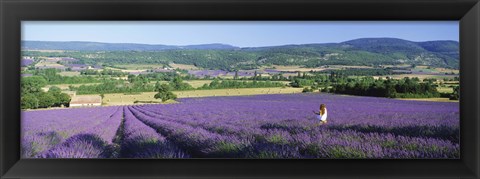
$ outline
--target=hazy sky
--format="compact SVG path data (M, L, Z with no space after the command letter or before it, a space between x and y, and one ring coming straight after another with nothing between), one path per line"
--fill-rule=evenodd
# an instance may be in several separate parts
M459 41L459 21L280 21L152 21L26 21L22 21L22 40L53 41L86 41L120 43L133 43L179 45L185 45L215 43L222 43L242 47L252 47L276 45L318 43L340 42L358 38L373 37L391 37L414 41L447 40Z

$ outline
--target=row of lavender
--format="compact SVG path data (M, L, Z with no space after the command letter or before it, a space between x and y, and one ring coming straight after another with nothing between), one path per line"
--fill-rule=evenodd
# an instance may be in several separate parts
M206 157L221 158L459 158L459 103L449 103L406 101L378 98L309 94L295 94L293 95L271 95L224 97L215 97L182 99L181 103L164 105L151 105L42 111L24 112L22 153L24 157L57 158L102 158L106 157L125 158L202 158ZM317 110L319 103L326 103L329 113L329 124L322 126L317 126L312 110Z
M101 127L109 121L115 120L120 121L118 117L120 113L116 107L105 107L103 108L64 109L54 110L45 110L22 112L22 120L21 124L22 132L21 150L22 156L27 158L34 157L46 156L44 152L50 149L58 147L66 142L66 140L77 137L93 128ZM113 114L118 114L112 119Z
M123 107L89 108L66 110L56 110L23 112L22 123L22 157L25 158L184 158L188 156L169 142L162 136L154 130L141 122L133 116L128 107Z
M458 103L448 103L404 101L380 98L357 97L330 95L318 95L298 94L296 95L275 95L186 99L179 104L167 105L155 105L135 106L133 112L138 118L161 133L191 154L197 157L229 157L252 158L459 158L459 122ZM317 109L320 103L326 103L329 110L329 124L324 126L317 126L312 111Z

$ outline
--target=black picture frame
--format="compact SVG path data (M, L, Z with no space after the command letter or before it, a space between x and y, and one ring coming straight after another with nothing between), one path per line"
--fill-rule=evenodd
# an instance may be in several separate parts
M219 178L458 178L480 178L480 132L479 113L480 29L480 4L478 0L324 0L155 0L115 0L0 0L1 30L0 88L0 178ZM386 160L382 159L354 160L295 159L277 160L235 159L189 159L185 160L171 159L156 160L128 159L55 159L42 160L30 159L20 159L20 92L19 88L20 72L20 24L22 20L460 20L460 54L461 98L460 102L461 128L461 159L437 160Z

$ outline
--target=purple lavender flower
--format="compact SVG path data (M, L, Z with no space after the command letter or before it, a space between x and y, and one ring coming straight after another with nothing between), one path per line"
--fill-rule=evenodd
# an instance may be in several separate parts
M460 153L459 140L459 103L441 102L407 101L383 98L347 96L323 94L285 94L277 95L189 98L179 99L180 103L140 105L124 107L106 107L22 112L22 156L28 158L34 157L57 158L96 158L109 157L132 158L308 158L431 158L459 158ZM328 104L328 124L319 126L312 110L317 110L320 103Z

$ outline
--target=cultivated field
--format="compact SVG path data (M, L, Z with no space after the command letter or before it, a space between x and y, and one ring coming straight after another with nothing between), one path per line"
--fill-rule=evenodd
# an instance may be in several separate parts
M459 70L450 69L442 68L434 68L427 66L418 66L412 71L420 71L420 70L425 72L438 73L452 73L452 72L456 74L459 74Z
M122 68L124 68L128 70L135 70L150 69L163 68L163 65L161 64L119 64L114 66Z
M80 76L80 72L76 71L64 71L57 73L62 76Z
M453 92L453 88L451 87L437 87L437 91L441 93L452 93Z
M458 77L458 75L440 75L422 74L401 74L397 75L387 75L390 77L394 79L402 79L406 77L413 78L417 77L418 78L421 80L428 78L428 79L432 79L442 80L445 78L450 79L454 79L454 77ZM383 76L374 76L375 79L381 78L385 79L387 77Z
M247 95L270 94L286 94L301 93L302 88L282 88L251 88L229 89L224 89L202 90L180 91L173 91L173 93L177 95L178 98L194 98L198 97L219 96L240 96ZM151 101L160 103L162 101L159 99L155 99L154 96L157 92L145 92L138 94L127 94L119 93L105 94L103 100L104 105L129 105L134 104L135 101L140 101L147 102Z
M281 94L272 95L213 97L180 99L180 103L105 107L32 111L22 112L22 158L329 158L361 158L458 159L460 155L459 136L459 103L451 103L397 100L384 98L346 96L322 94ZM317 110L320 103L326 104L328 109L328 124L319 126L312 111Z
M122 72L131 73L138 73L147 72L147 69L126 69L114 68L110 67L106 67L103 69L117 70Z
M340 69L353 68L370 69L373 67L365 66L357 66L339 65L329 65L328 68L324 68L320 67L316 68L304 68L306 67L291 65L293 66L275 65L270 66L272 67L268 67L265 69L274 68L275 70L282 71L298 72L297 71L303 72L316 71L320 71L328 69Z
M173 68L175 69L177 68L187 70L199 70L201 69L193 65L181 64L170 63L169 65Z
M53 59L48 59L40 60L36 65L35 63L35 67L40 68L66 68L65 66L57 63L57 61L60 61L56 59L51 58Z
M282 71L293 71L291 72L301 71L301 72L305 71L305 72L313 70L316 71L320 71L325 69L323 68L304 68L300 66L290 66L276 65L272 65L272 66L275 70Z
M452 102L457 103L460 101L456 100L451 100L448 98L398 98L396 99L403 100L408 100L419 101L423 101L440 102Z
M186 80L183 82L185 82L191 85L192 87L197 88L203 86L204 84L208 84L207 85L211 83L212 80Z

